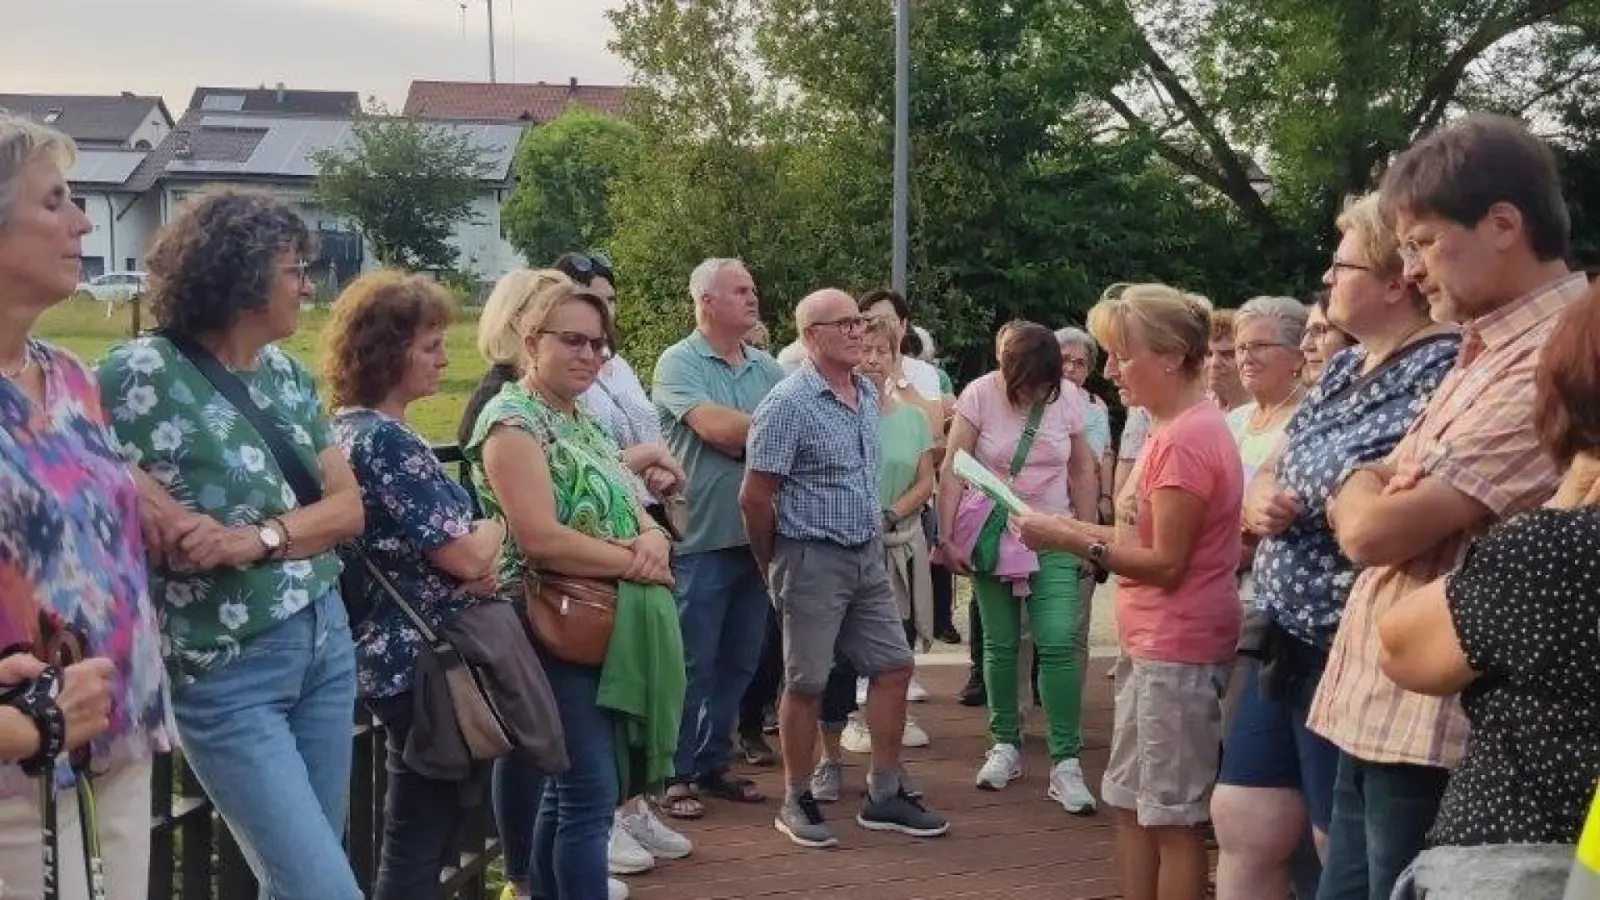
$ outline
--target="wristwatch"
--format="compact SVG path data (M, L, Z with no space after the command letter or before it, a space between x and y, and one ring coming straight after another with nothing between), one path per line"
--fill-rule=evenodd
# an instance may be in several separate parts
M281 524L275 519L270 519L257 524L256 529L257 536L266 551L263 559L272 559L279 555L284 549L285 536Z
M1105 561L1109 553L1109 545L1104 541L1097 541L1088 547L1088 558L1090 562L1097 566L1103 567Z

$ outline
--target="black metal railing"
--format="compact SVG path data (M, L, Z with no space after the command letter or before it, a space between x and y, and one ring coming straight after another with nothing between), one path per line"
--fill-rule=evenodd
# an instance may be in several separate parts
M233 838L179 752L154 760L151 853L148 896L154 900L241 900L257 896L258 885ZM345 847L362 892L370 895L378 867L385 816L384 805L387 785L385 733L360 704L353 712L353 755ZM438 895L441 900L485 900L489 897L488 873L501 850L487 802L467 811L457 830L458 865L445 873ZM465 464L456 445L440 445L434 451L443 464Z

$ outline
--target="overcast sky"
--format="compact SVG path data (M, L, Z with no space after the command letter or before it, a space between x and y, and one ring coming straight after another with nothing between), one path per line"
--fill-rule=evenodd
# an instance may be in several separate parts
M488 81L488 47L485 0L0 0L0 92L117 94L123 90L164 96L174 117L182 114L193 88L200 84L231 87L284 84L294 88L356 90L365 100L370 94L398 109L412 79ZM615 36L603 14L609 0L494 0L499 80L564 82L575 75L583 83L623 83L628 71L605 46Z

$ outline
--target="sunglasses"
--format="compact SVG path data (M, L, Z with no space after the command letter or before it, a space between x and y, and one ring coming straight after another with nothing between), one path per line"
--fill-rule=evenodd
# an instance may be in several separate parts
M573 269L580 275L587 275L596 274L609 279L613 271L612 264L605 255L597 253L577 254L570 262Z
M608 337L592 337L581 332L562 330L551 330L543 329L537 332L541 335L548 335L553 337L566 348L575 352L579 352L586 347L592 351L595 356L603 360L610 358L612 351Z

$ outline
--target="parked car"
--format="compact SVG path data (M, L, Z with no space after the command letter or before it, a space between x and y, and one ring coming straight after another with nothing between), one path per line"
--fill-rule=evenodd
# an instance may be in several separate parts
M81 296L86 296L96 301L106 303L108 318L118 303L128 302L136 294L141 293L146 289L147 275L142 272L114 272L99 276L77 286L77 293Z

